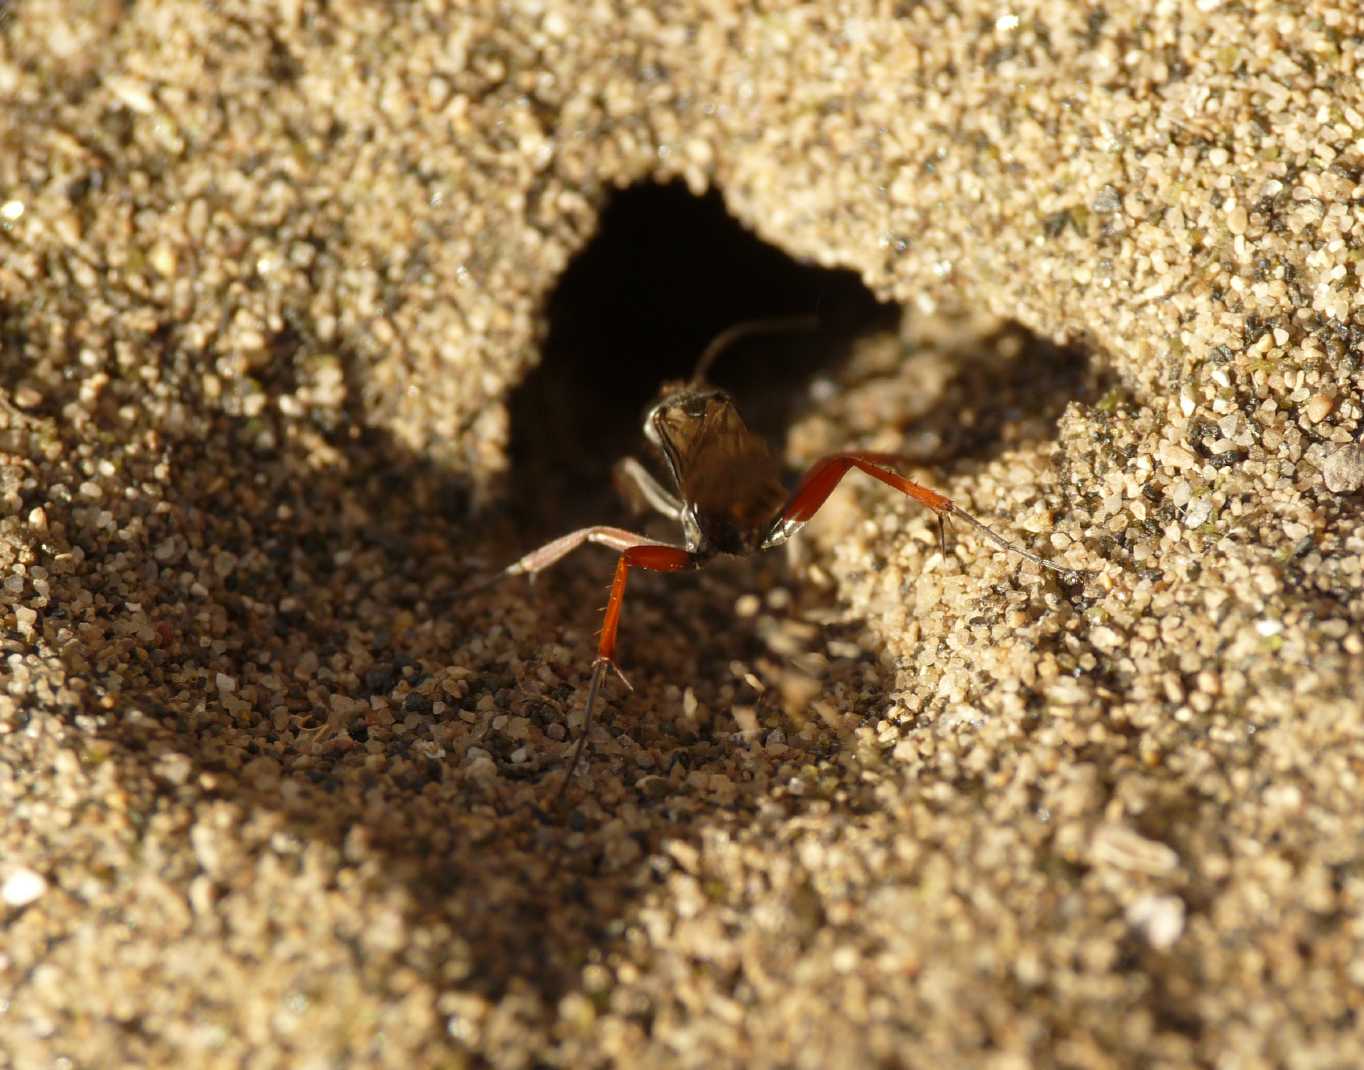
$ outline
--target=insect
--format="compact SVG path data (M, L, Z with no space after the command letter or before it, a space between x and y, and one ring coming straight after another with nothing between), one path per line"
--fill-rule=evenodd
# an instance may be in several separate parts
M831 454L814 463L790 492L781 481L779 462L765 441L747 428L731 395L707 382L706 375L714 358L740 340L755 334L813 328L811 318L749 321L724 330L705 349L690 380L665 384L644 418L643 434L660 456L669 484L664 486L638 459L626 458L617 468L653 509L681 525L682 545L664 542L617 527L601 525L577 529L531 551L495 575L463 589L466 594L513 575L535 576L588 542L620 552L601 627L579 738L553 802L557 808L579 765L591 731L596 703L609 669L631 687L616 663L617 636L628 577L633 568L668 573L699 569L718 555L744 556L783 545L813 517L848 472L855 468L903 493L936 513L945 553L945 518L962 520L1002 548L1040 566L1067 575L1076 571L1054 564L1012 542L939 493L902 477L895 469L907 462L896 454L853 450Z

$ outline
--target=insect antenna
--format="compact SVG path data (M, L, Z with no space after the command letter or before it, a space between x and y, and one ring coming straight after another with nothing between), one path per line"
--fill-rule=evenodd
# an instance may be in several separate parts
M700 356L692 378L694 384L703 383L710 366L718 356L738 342L747 338L759 335L788 332L812 331L818 328L818 318L814 316L801 316L752 320L733 325L714 337Z

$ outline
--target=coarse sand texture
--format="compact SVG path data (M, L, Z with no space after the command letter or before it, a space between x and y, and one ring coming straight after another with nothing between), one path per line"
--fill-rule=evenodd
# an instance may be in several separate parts
M664 1067L1341 1068L1364 1066L1364 25L1355 3L737 2L718 0L409 4L25 0L0 13L0 1068ZM618 651L633 692L611 679L562 815L546 810L578 730L612 554L586 548L542 578L461 595L466 583L578 523L641 524L610 494L610 464L637 445L638 404L731 318L862 309L813 337L772 339L730 364L792 470L842 446L912 454L912 475L1076 577L1041 569L955 524L943 553L932 516L872 480L850 475L793 554L722 562L696 575L632 577ZM623 322L654 326L660 349L600 342ZM612 214L671 228L666 241L620 238ZM692 242L726 210L731 256ZM584 266L610 230L627 253L609 270ZM648 283L671 269L690 289Z

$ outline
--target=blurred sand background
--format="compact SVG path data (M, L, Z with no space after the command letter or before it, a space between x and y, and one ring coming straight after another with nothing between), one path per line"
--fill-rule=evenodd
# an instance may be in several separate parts
M1364 1065L1364 641L1361 258L1364 254L1364 29L1355 5L856 3L264 4L29 1L0 10L0 1067L538 1066L1341 1067ZM541 581L457 598L464 582L575 522L629 520L605 483L652 384L677 373L726 320L823 305L829 330L734 356L758 410L770 403L792 467L843 444L915 451L925 480L1043 555L1088 574L1071 580L1008 557L958 524L944 558L932 519L869 481L849 480L793 564L778 555L632 583L620 650L634 693L613 684L563 821L546 816L583 700L610 555L588 550ZM574 260L624 212L611 257Z

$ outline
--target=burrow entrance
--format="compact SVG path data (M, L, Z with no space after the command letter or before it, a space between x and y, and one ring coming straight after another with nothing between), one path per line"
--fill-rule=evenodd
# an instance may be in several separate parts
M812 377L835 366L858 334L893 327L900 317L899 306L878 301L853 272L805 265L750 233L728 213L718 192L696 197L680 184L632 186L616 195L603 214L598 234L569 266L548 304L549 330L540 365L517 390L512 401L512 507L530 526L548 531L619 517L611 486L611 466L626 453L641 453L641 416L663 382L689 376L700 353L715 335L738 322L771 317L816 316L820 325L815 332L751 339L733 348L714 368L710 379L734 393L749 424L778 446L784 427L805 402Z

